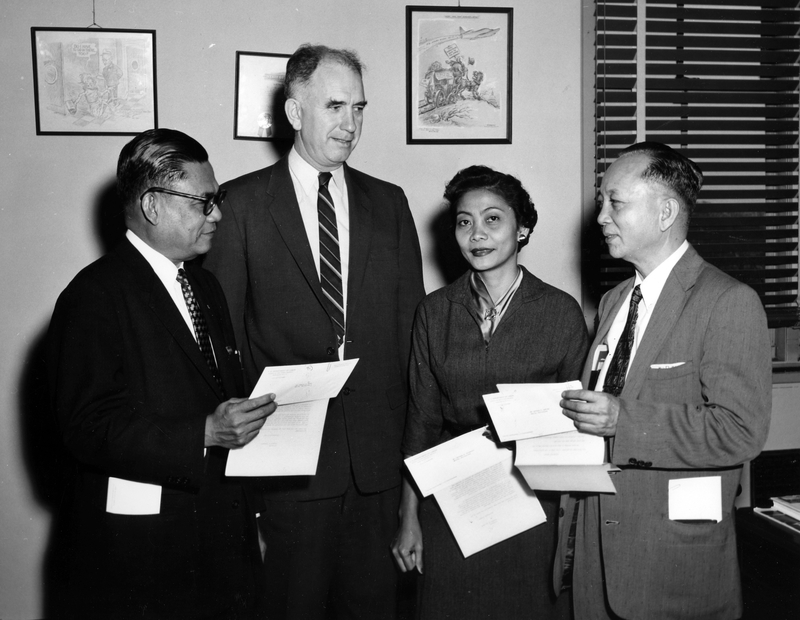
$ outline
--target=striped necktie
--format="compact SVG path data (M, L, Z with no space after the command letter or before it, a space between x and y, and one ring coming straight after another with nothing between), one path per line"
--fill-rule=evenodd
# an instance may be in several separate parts
M638 305L642 298L640 287L638 284L633 290L630 302L628 315L624 329L616 348L604 382L603 391L618 397L624 386L635 336L635 329L638 316Z
M204 358L216 381L222 391L222 386L212 348L205 319L199 307L188 279L185 270L181 268L178 272L176 279L181 285L182 292L194 327L198 345Z
M338 233L335 209L331 195L328 189L328 184L332 176L330 172L320 172L319 176L318 207L320 252L320 270L321 286L324 297L326 309L330 317L340 345L344 341L345 323L342 278Z

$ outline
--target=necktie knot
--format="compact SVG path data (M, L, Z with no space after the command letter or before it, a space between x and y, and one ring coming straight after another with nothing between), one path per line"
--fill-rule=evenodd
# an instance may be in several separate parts
M641 292L640 285L637 285L633 290L631 300L631 304L637 305L644 298Z
M332 177L332 173L328 172L320 172L318 176L319 185L320 189L321 187L327 188L328 185Z

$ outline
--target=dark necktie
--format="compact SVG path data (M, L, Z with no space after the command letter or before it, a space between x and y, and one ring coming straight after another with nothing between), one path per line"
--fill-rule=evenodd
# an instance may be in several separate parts
M634 340L636 323L638 315L638 305L642 298L640 287L638 284L633 290L631 297L627 319L623 332L618 343L604 382L603 391L614 396L619 396L624 386Z
M321 286L324 296L326 309L330 317L337 335L339 346L343 342L345 327L342 278L337 221L332 198L327 186L332 176L330 172L320 172L319 176L318 207L320 252L320 272Z
M181 284L182 291L194 328L197 338L197 342L209 368L217 382L218 386L222 389L218 371L208 333L207 325L204 317L198 305L187 277L184 269L178 269L177 281Z

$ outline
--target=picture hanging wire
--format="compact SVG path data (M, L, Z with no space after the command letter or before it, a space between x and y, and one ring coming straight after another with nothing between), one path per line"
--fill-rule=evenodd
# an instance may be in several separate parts
M92 0L92 12L93 22L86 28L91 28L96 27L94 28L102 29L102 27L96 23L95 10L95 0Z

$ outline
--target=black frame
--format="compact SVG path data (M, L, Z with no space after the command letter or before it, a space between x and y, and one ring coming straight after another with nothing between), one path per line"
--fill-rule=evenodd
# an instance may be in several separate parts
M484 7L406 6L406 119L408 144L510 144L512 140L512 98L513 38L513 7ZM434 77L429 78L424 94L425 98L423 106L416 89L420 86L421 60L415 60L414 27L421 18L434 16L439 13L442 20L452 20L454 28L460 23L459 32L429 40L438 42L428 46L421 54L446 44L450 51L445 50L446 62L461 55L457 41L473 41L494 36L505 26L507 41L504 58L498 61L505 64L504 70L494 71L494 79L501 75L505 81L505 91L499 104L496 99L491 105L498 108L505 105L505 117L494 132L490 129L491 125L485 125L470 133L471 128L455 125L422 128L418 121L420 116L447 106L454 106L466 98L463 93L468 92L471 99L480 100L480 80L476 82L477 67L473 72L473 80L466 79L464 88L451 90L445 95L448 70L430 71L436 61L428 67L427 74L445 74L445 82L439 82L434 86ZM444 114L451 114L454 118L459 110L452 109L441 114L432 114L429 118L434 123L439 122ZM489 15L505 17L504 24L497 28L486 26L497 24L497 20L480 20ZM473 57L468 57L466 63L462 63L467 79ZM465 20L476 20L476 28L463 28ZM444 88L438 88L441 83L445 83ZM473 35L464 38L464 33ZM481 99L487 103L491 100Z
M37 135L133 135L158 126L156 63L156 30L44 27L31 27L31 33L36 130ZM106 76L102 59L107 52L113 69ZM63 33L59 37L45 33Z
M267 53L243 51L236 51L236 69L234 111L234 125L233 138L240 140L275 141L292 140L294 136L294 131L285 115L283 89L283 76L290 54ZM273 70L280 69L273 82L273 86L261 95L257 92L251 93L242 91L246 88L250 89L254 88L250 82L259 75L264 76L263 67L257 71L253 71L253 75L242 75L242 61L249 59L255 60L260 59L278 59L269 69ZM240 110L240 106L260 105L251 102L261 96L273 98L263 103L255 124L258 128L255 132L244 128L243 118L247 113L247 107ZM271 115L271 125L267 128L261 126L263 115ZM263 128L264 135L260 135Z

